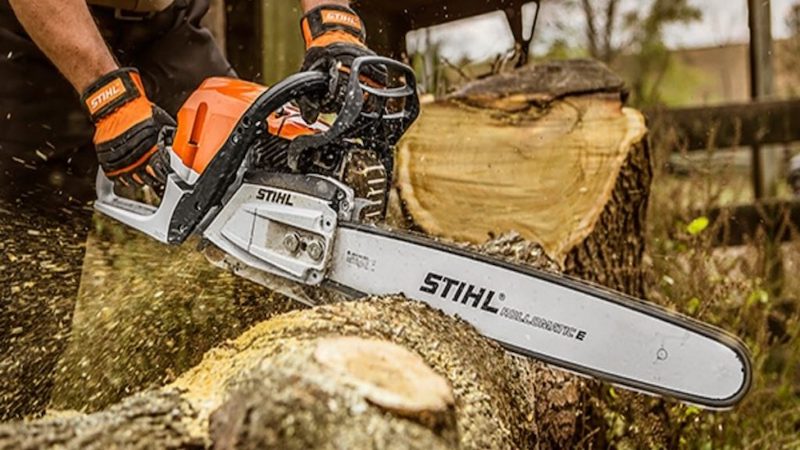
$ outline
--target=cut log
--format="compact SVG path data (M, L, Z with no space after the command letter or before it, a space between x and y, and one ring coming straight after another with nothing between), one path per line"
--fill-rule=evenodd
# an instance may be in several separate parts
M530 448L537 443L548 444L539 430L558 419L551 414L539 415L530 392L536 389L514 358L484 339L468 325L415 302L392 298L338 304L285 314L255 326L240 337L207 354L202 363L165 388L133 397L107 410L88 415L79 414L0 426L0 448L84 448L120 447L135 442L142 447L170 448L212 444L217 448L467 448Z
M495 345L487 342L463 323L416 303L395 299L386 301L367 301L326 306L314 310L288 314L258 325L250 330L232 345L207 355L202 364L179 379L174 386L188 391L187 396L205 404L201 414L209 414L226 400L221 395L243 369L251 367L266 369L276 365L258 355L284 350L292 352L307 345L317 346L318 338L328 336L353 336L390 341L420 355L433 370L446 377L453 388L457 406L455 416L461 442L471 442L470 448L492 448L517 447L531 437L524 405L527 399L510 358ZM316 377L315 370L303 370L304 377ZM321 378L330 381L330 374ZM280 390L271 391L280 397ZM330 426L336 427L336 422L332 420Z
M581 60L554 62L529 67L469 84L445 100L423 105L421 117L400 144L397 154L397 191L403 215L420 231L451 240L479 244L494 236L513 231L525 239L540 245L548 256L573 275L585 276L603 284L639 295L643 294L640 276L629 272L638 270L643 248L642 227L651 177L645 120L638 111L624 107L625 94L622 81L599 63Z

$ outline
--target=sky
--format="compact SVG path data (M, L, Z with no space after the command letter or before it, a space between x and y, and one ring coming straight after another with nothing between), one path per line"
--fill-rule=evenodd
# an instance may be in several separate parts
M747 13L747 0L689 0L692 4L703 11L703 20L698 22L668 26L664 33L667 45L673 48L714 46L747 42L748 36ZM431 40L441 42L443 56L453 61L466 57L475 60L483 60L510 49L513 44L513 37L503 13L494 13L434 28L431 32ZM534 51L543 51L555 37L560 37L573 41L580 40L580 28L583 24L583 17L579 14L565 14L556 7L549 6L544 2L534 41ZM791 7L800 0L771 0L773 35L776 39L785 38L790 34L785 20ZM425 35L416 31L410 36L409 44L412 51ZM622 0L626 8L634 8L643 1ZM526 11L530 17L535 9L531 7Z

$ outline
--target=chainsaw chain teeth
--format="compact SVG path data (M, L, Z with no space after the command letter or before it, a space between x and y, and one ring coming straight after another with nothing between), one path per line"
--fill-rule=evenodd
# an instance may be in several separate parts
M385 217L386 206L388 195L388 180L386 168L374 152L367 150L351 150L347 155L343 163L341 181L353 189L356 198L361 200L364 204L360 211L359 221L363 223L377 223Z

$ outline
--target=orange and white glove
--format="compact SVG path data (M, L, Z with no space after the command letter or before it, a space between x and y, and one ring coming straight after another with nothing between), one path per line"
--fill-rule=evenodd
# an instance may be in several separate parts
M82 95L81 99L95 126L94 143L100 165L109 179L127 186L149 186L157 195L162 196L169 167L168 157L158 150L158 139L161 129L166 126L175 126L175 121L164 111L148 100L138 70L130 68L122 68L105 75L92 84Z
M329 92L321 99L303 99L300 104L304 119L309 123L314 122L320 113L336 113L343 103L352 63L355 58L363 56L372 56L376 54L366 46L366 31L362 21L355 11L348 7L337 5L323 5L306 13L300 22L306 47L306 52L302 71L316 70L330 73L332 77ZM361 81L377 87L385 86L387 82L387 72L385 66L371 65L364 68Z

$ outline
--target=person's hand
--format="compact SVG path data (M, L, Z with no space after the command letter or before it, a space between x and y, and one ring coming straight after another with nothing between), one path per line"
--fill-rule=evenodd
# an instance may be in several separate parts
M307 12L301 21L301 25L306 47L306 52L302 71L316 70L331 73L331 82L328 93L322 98L304 98L299 102L304 120L309 123L315 122L320 113L337 113L343 103L352 63L355 58L363 56L375 56L374 52L365 46L366 33L362 20L351 8L338 5L319 6ZM387 73L384 66L371 65L363 70L361 82L377 87L385 86L387 82Z
M138 70L123 67L100 78L87 88L81 99L95 125L94 143L101 168L109 179L125 186L149 186L158 196L162 196L169 167L168 156L158 150L158 135L164 126L175 126L175 121L163 110L148 100Z

